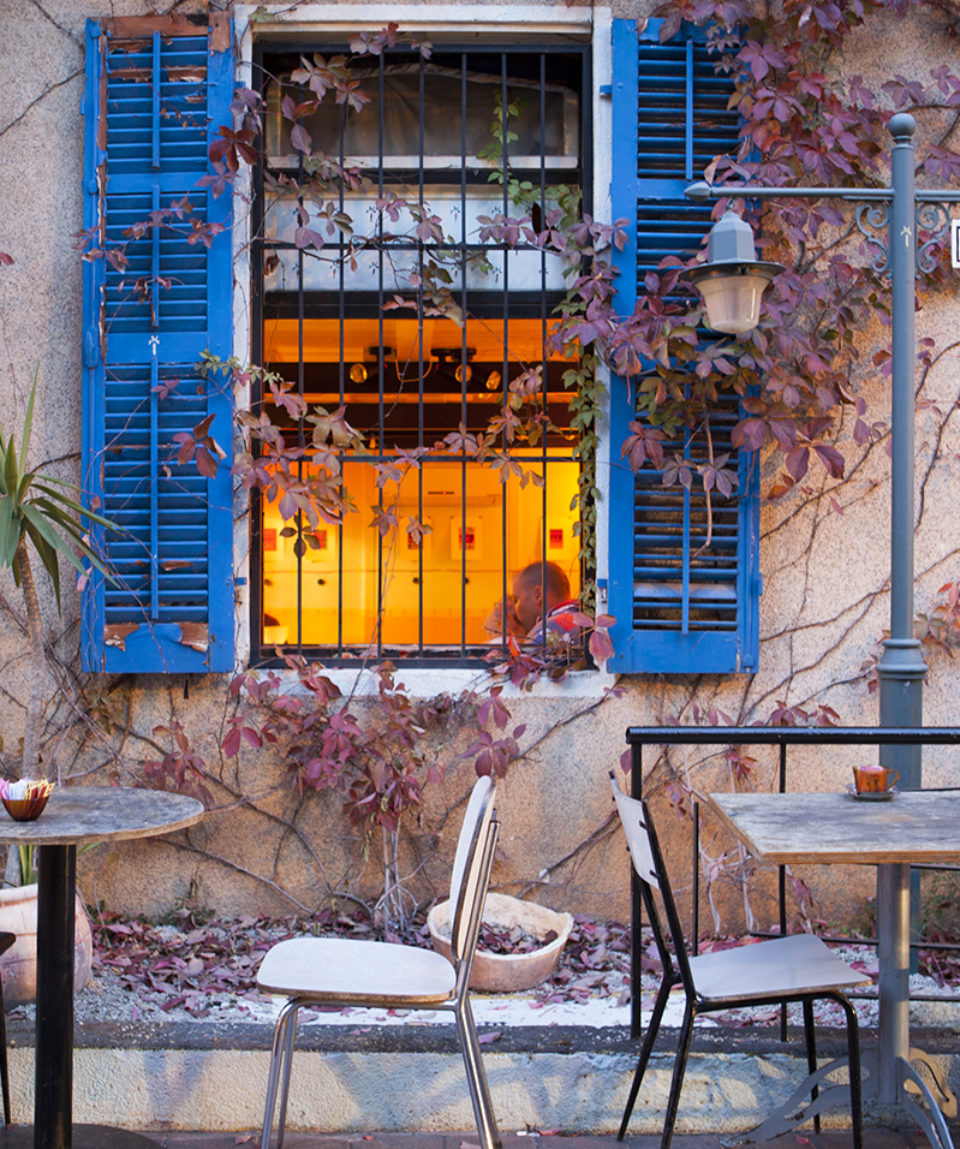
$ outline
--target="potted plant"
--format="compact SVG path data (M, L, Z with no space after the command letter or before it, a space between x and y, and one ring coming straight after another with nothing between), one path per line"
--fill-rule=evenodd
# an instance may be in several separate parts
M6 772L25 778L47 777L53 769L42 761L41 740L46 694L46 668L45 631L32 556L37 556L52 581L57 607L61 611L60 562L63 557L83 576L92 566L106 574L103 562L95 552L89 539L89 522L114 530L112 522L83 507L75 496L80 493L72 485L42 473L44 464L31 469L27 463L37 382L35 375L25 414L19 451L13 433L7 435L0 424L0 567L10 567L25 606L29 659L28 689L23 741L19 763L5 762ZM5 1000L10 1004L32 999L35 993L36 926L37 922L35 852L30 846L9 852L6 879L11 888L0 890L0 928L17 934L17 943L0 958ZM92 946L89 923L81 901L77 903L75 986L84 985L89 975Z

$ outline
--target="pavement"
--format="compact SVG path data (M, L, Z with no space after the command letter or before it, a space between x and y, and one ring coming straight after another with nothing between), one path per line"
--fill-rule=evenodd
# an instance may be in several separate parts
M287 1134L283 1149L478 1149L477 1134L403 1133L346 1137L341 1134ZM622 1144L613 1136L577 1135L573 1136L549 1135L534 1132L523 1136L515 1134L503 1136L503 1149L621 1149L659 1149L659 1135L627 1136ZM163 1149L235 1149L239 1146L259 1147L258 1135L248 1132L233 1134L186 1133L151 1134ZM850 1149L852 1140L850 1132L833 1130L818 1134L805 1130L777 1138L764 1144L772 1149ZM864 1139L865 1149L926 1149L930 1144L921 1133L906 1129L866 1128ZM722 1149L719 1134L677 1135L672 1139L672 1149Z

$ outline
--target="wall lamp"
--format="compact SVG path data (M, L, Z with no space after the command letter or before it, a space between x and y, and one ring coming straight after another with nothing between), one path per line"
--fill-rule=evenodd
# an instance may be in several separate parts
M709 325L713 330L728 334L739 334L752 330L758 325L762 295L772 279L785 269L778 263L757 261L753 229L735 212L728 209L712 228L708 236L707 261L687 273L702 295Z

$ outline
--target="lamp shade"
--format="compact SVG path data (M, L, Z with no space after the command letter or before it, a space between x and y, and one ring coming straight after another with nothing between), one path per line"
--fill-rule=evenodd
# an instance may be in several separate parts
M734 212L728 210L713 227L708 238L707 262L691 270L689 276L702 294L710 327L714 330L729 334L738 334L754 329L759 322L760 304L763 293L770 281L783 270L782 265L757 260L752 227Z

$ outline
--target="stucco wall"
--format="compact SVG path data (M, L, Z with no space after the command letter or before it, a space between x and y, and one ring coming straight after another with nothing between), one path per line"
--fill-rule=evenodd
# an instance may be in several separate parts
M839 484L815 471L789 498L762 510L761 670L753 677L621 680L619 696L603 694L610 681L587 673L565 688L544 687L508 700L515 724L527 724L521 744L534 749L511 767L497 799L504 829L493 883L566 908L620 918L627 913L627 867L621 838L613 835L606 771L619 761L626 726L702 722L713 708L738 724L765 720L775 704L833 707L844 725L876 723L876 701L861 666L874 656L887 621L889 464L883 440ZM148 843L113 849L98 847L80 859L86 897L110 908L158 913L184 901L225 911L288 913L298 903L313 909L330 889L365 896L378 884L373 859L361 870L356 841L331 797L298 799L288 786L285 766L265 753L244 752L238 767L217 750L226 712L225 679L81 681L76 676L78 598L68 586L59 623L48 594L45 605L61 662L54 669L47 751L67 777L123 783L138 775L141 760L163 756L170 739L153 731L179 719L203 753L215 802L207 820L178 845ZM80 442L80 262L72 237L81 227L83 27L86 15L152 13L158 6L132 0L0 5L0 71L4 94L0 123L0 246L16 263L0 271L0 416L6 431L21 418L35 370L41 383L32 454L57 459L60 474L77 479ZM924 380L917 425L918 507L916 603L918 611L929 611L941 586L955 578L960 529L955 511L957 352L946 353ZM951 59L954 49L931 14L917 9L889 35L864 37L850 67L905 73ZM0 726L7 758L14 756L22 724L24 645L18 595L7 573L0 577ZM427 858L421 891L441 883L460 817L455 807L470 783L462 768L427 799L418 837ZM730 785L728 767L720 756L686 751L648 762L649 788L663 794L676 778L702 790ZM796 755L792 787L834 789L846 784L856 752ZM958 723L954 661L944 652L931 665L925 696L925 720L932 725ZM808 874L823 916L838 914L869 888L869 876L825 871ZM888 331L877 319L864 330L861 386L875 420L888 418L887 383L869 372L873 352L887 343ZM957 315L956 291L950 271L939 298L918 312L918 334L948 345ZM960 783L960 764L954 754L930 753L924 776L929 783ZM687 873L686 826L663 809L676 863ZM81 701L97 709L99 729L75 721L64 739L52 736L74 718ZM756 786L773 785L774 756L757 752ZM439 673L405 676L433 692L448 680ZM617 15L641 15L651 5L619 1ZM528 5L539 16L570 4ZM707 849L718 854L730 843L713 843L708 830Z

